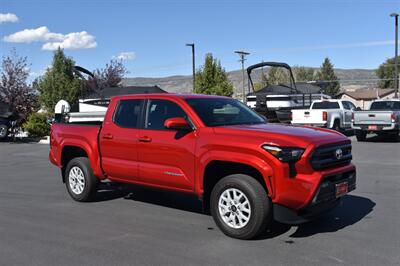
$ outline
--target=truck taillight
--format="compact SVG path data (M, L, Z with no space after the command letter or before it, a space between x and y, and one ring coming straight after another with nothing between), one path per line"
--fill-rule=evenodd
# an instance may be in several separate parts
M327 113L328 112L324 111L322 113L322 119L323 121L327 121Z
M394 123L395 123L396 117L395 113L392 113L391 116L391 122Z
M351 122L354 123L354 113L352 113L352 115Z

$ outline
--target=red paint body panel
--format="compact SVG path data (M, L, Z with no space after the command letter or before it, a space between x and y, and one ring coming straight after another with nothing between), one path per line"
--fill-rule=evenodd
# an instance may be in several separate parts
M140 184L184 192L195 193L201 198L203 194L203 178L206 167L212 161L220 161L235 162L248 165L259 171L263 177L272 201L295 210L305 207L313 198L322 180L325 176L348 171L356 169L352 164L318 171L312 168L309 159L314 149L319 146L334 143L348 142L348 138L337 132L327 129L265 124L215 127L206 127L186 102L184 98L199 97L211 99L218 96L164 94L149 94L145 95L120 96L112 98L105 118L102 127L58 124L52 125L50 159L53 164L63 168L61 155L64 146L76 146L85 150L90 160L95 175L100 179L108 178L112 180ZM119 127L113 123L113 112L120 99L163 99L172 101L178 104L186 113L195 126L197 130L178 136L177 131L169 130L127 129ZM305 150L301 158L296 164L297 174L295 178L289 176L289 167L287 163L283 163L261 148L263 144L285 147L299 147Z

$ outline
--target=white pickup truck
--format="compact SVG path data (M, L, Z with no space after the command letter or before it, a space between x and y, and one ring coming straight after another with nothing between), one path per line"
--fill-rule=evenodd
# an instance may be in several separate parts
M352 122L352 127L355 131L356 136L358 141L362 141L366 140L367 133L374 133L378 135L382 135L396 139L398 138L400 131L400 99L391 99L387 100L381 99L382 100L377 100L371 103L370 109L365 111L360 111L354 112Z
M308 125L312 126L330 128L339 131L351 130L351 123L352 115L356 108L354 104L350 101L336 100L331 99L327 100L320 100L314 101L311 105L309 109L292 109L292 119L291 123L294 125Z

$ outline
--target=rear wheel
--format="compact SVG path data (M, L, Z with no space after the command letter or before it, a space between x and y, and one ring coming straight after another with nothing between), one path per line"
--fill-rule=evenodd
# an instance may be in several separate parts
M356 130L355 134L357 139L357 141L365 141L366 139L367 133L366 131Z
M340 121L339 120L335 120L333 125L332 129L336 131L341 132Z
M90 201L94 200L97 190L98 179L94 176L88 158L84 157L78 157L71 160L68 164L65 173L65 181L68 192L73 199L77 201L82 202Z
M0 124L0 139L3 139L7 137L8 133L8 127L6 125L2 124Z
M223 233L231 237L241 239L250 239L254 238L263 232L271 219L271 202L267 195L267 193L261 184L256 180L249 176L241 174L226 176L218 182L213 189L211 195L211 213L217 225Z

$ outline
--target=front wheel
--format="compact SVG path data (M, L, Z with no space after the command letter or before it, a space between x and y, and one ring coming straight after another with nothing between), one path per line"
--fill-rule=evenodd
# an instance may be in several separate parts
M78 157L71 160L67 165L65 173L65 181L68 192L73 199L80 202L92 201L95 197L97 190L98 179L94 176L88 158L84 157Z
M256 237L265 230L271 218L271 213L272 205L267 193L261 184L256 180L249 176L241 174L236 174L225 177L218 182L212 190L210 206L212 215L217 225L223 233L231 237L241 239L251 239Z

